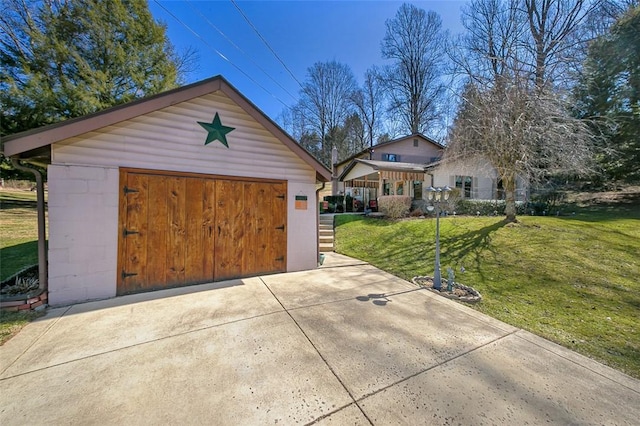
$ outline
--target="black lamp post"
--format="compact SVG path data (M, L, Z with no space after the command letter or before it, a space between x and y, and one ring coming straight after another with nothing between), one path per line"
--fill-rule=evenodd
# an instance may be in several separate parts
M431 212L435 207L436 215L436 247L435 268L433 282L433 288L437 290L441 290L442 286L441 280L440 261L439 225L439 218L441 210L441 203L445 202L448 200L451 189L447 186L445 187L437 187L439 188L429 187L427 190L428 196L428 200L432 202L433 206L428 206L427 209Z

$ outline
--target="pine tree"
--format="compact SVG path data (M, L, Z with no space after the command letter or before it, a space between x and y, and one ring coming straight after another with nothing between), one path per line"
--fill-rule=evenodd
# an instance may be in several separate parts
M181 60L175 53L165 34L165 27L154 20L145 0L47 0L32 3L19 0L1 0L2 12L0 18L0 66L3 70L0 80L0 95L2 134L6 135L81 116L175 87L179 81Z

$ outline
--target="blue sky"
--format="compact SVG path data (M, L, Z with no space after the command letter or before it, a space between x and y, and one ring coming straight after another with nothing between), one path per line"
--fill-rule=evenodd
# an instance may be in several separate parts
M365 71L373 65L382 65L386 62L381 58L380 45L386 30L385 21L392 18L403 2L391 1L235 1L238 6L296 78L292 77L250 26L231 0L206 1L190 0L149 0L149 7L154 17L167 25L168 36L178 51L191 47L198 52L197 69L187 76L187 84L220 74L270 117L275 120L285 107L296 103L300 88L299 83L306 79L307 69L315 63L335 60L350 66L358 82L362 81ZM453 33L461 32L460 9L465 1L410 1L419 8L436 11L443 19L443 27ZM216 50L226 57L228 61L220 57Z

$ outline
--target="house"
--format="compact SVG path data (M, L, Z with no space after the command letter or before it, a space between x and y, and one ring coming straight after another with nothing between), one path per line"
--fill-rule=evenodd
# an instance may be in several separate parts
M453 161L443 161L445 146L421 134L414 134L375 145L335 165L333 185L338 193L350 195L367 205L373 205L372 201L383 195L407 195L417 202L426 199L426 189L432 186L456 188L460 197L470 199L487 200L502 199L503 195L500 181L495 170L486 162L473 162L461 160ZM520 181L520 198L525 194Z
M48 288L49 305L60 305L172 287L273 273L312 269L318 266L316 183L330 180L330 172L222 77L219 76L83 117L7 137L3 140L5 156L47 164L49 197Z

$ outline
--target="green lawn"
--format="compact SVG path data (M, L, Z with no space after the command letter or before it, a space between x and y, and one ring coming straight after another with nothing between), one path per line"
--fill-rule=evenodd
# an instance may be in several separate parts
M0 195L0 282L24 268L38 263L37 252L37 227L36 196L35 192L14 190L1 190ZM42 312L0 312L0 344L2 344L17 332L30 321L42 315Z
M0 282L26 267L38 263L37 254L37 225L36 196L35 192L27 191L4 190L0 192Z
M497 217L448 217L441 219L441 263L444 278L447 266L456 270L456 280L477 289L484 299L473 308L512 325L525 329L611 366L640 379L640 202L635 198L625 203L595 205L590 208L576 207L576 214L568 217L519 217L519 223L507 224ZM336 217L336 251L368 262L406 280L419 275L433 276L435 227L434 218L393 221L343 215Z

